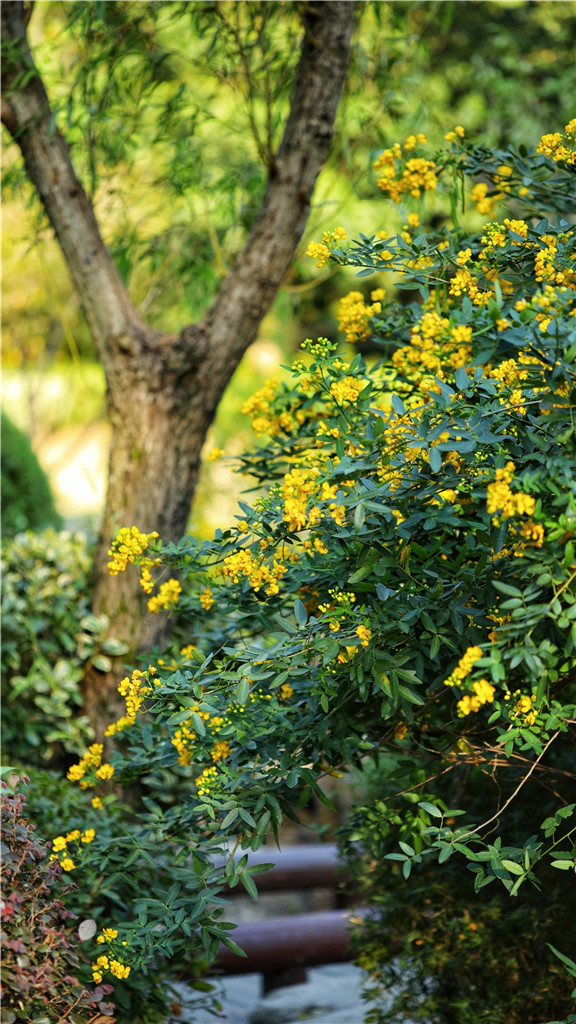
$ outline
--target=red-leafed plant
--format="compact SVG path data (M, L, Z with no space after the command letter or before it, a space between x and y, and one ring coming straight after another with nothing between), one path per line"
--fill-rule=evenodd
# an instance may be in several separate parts
M2 989L1 1024L14 1024L25 1021L29 1024L114 1024L114 1005L105 1000L113 990L110 984L87 988L77 976L82 973L83 958L78 946L79 936L69 923L75 916L65 905L76 886L61 883L62 870L58 861L48 859L49 844L39 841L24 815L25 797L17 788L26 778L10 777L14 785L1 783L0 799L2 818L2 897L1 906L3 959L1 971Z

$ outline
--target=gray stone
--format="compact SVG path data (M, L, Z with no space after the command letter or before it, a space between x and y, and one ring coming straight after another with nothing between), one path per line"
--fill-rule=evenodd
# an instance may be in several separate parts
M249 1024L295 1024L300 1021L312 1024L363 1024L365 1007L361 997L363 971L351 964L338 964L310 970L305 984L291 986L275 990L259 1001L248 1015Z

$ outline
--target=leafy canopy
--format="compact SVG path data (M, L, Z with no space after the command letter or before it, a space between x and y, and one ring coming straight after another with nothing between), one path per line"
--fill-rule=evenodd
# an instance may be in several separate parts
M404 211L405 228L394 236L379 232L348 242L344 228L334 228L308 250L319 261L357 267L359 277L392 275L408 301L388 303L384 288L353 292L341 302L341 324L348 340L370 352L344 357L325 339L304 342L304 355L292 365L292 383L267 382L245 406L264 442L239 461L261 484L262 497L241 504L237 526L200 545L191 535L169 546L131 526L121 530L111 550L111 572L138 571L152 611L174 612L174 658L134 672L119 685L127 713L107 730L119 743L107 762L101 745L93 745L68 775L86 789L163 772L188 780L174 805L146 799L134 831L111 846L96 839L76 859L102 857L113 875L158 855L171 858L173 887L134 898L134 917L120 931L122 961L142 968L154 951L170 956L185 950L194 932L210 960L221 941L235 949L218 900L225 880L256 894L249 857L313 791L321 798L321 779L370 758L383 765L399 755L421 769L415 802L399 804L404 838L390 854L406 878L424 861L465 858L478 890L497 881L511 894L539 879L546 864L565 874L574 872L574 805L561 798L534 835L532 816L507 836L510 807L543 777L554 787L556 755L569 744L575 716L576 620L574 433L575 284L574 165L576 121L531 148L492 150L467 141L461 125L446 134L446 147L433 153L422 134L382 151L375 164L379 188ZM480 765L497 783L480 809L462 784L459 806L449 807L440 794L443 775ZM451 218L439 231L427 230L419 223L430 191L450 197ZM217 869L211 856L230 842L239 855ZM479 232L466 230L471 202L484 220ZM161 566L172 575L154 580Z

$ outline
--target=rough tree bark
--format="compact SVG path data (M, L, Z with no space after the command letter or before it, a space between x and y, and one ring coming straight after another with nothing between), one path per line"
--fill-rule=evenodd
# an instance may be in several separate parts
M106 572L107 551L118 526L135 524L146 532L156 529L164 540L175 540L184 533L198 476L201 448L221 397L244 352L252 342L288 270L305 226L316 178L329 152L334 122L348 63L355 4L349 0L322 0L303 7L303 39L290 110L281 143L272 166L260 211L244 248L204 318L172 334L155 331L139 318L104 243L91 205L73 167L67 142L55 125L47 94L27 44L26 27L30 7L20 0L12 0L1 9L4 60L2 70L2 120L20 148L29 178L35 187L61 247L97 347L107 380L107 404L112 431L107 498L94 570L94 611L109 615L115 635L128 643L132 652L150 650L162 640L162 617L146 615L135 572L112 578ZM84 691L86 710L99 734L115 698L116 675L93 672L86 677Z

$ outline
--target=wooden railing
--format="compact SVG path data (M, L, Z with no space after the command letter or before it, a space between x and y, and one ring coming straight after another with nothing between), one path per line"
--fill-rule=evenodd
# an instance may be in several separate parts
M278 916L241 922L230 935L246 954L245 958L238 956L222 946L215 965L225 974L262 973L264 993L282 985L301 983L306 980L306 968L323 964L345 962L350 959L350 918L365 916L365 908L351 908L354 898L352 881L342 869L337 856L337 847L333 844L316 844L289 847L282 851L265 849L249 855L249 865L273 862L274 868L253 877L259 893L301 891L328 887L333 893L334 909Z

